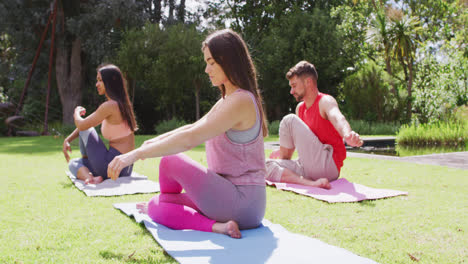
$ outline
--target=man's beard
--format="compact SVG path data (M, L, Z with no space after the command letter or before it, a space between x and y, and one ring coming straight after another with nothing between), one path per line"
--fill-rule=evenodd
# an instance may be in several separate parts
M297 102L299 102L303 101L304 95L305 94L294 94L296 95L295 98Z

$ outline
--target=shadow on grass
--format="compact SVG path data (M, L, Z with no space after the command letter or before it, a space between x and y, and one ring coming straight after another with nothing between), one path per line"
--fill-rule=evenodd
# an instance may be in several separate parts
M99 254L102 258L112 260L117 260L129 263L163 263L174 262L173 258L170 257L164 254L162 259L157 259L153 258L150 256L146 256L143 258L139 258L140 253L139 255L138 249L133 252L129 254L115 253L108 250L104 250L104 251L99 252ZM155 255L158 254L156 250L151 249L150 251Z
M60 182L60 186L61 184L63 188L66 189L70 189L74 187L74 184L70 182L66 183L67 182Z
M364 200L357 203L360 204L358 205L369 207L375 207L376 205L375 200Z
M126 254L112 252L108 250L104 250L99 253L102 258L112 260L118 260L123 261L129 263L163 263L174 262L174 259L169 256L165 254L162 255L165 256L161 259L157 259L153 258L150 256L145 256L144 258L140 258L138 257L142 254L139 254L138 250L134 250L132 253ZM158 254L157 250L153 249L150 249L151 253L154 255Z

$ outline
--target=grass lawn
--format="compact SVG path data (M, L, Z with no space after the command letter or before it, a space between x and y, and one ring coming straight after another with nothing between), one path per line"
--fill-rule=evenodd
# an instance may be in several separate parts
M312 237L382 263L424 263L465 263L468 259L468 171L437 166L422 165L391 161L347 158L341 174L350 181L373 187L408 191L410 195L380 200L341 204L330 204L306 197L268 187L266 218L275 223L280 224L290 231ZM146 201L154 194L132 195L117 197L88 197L74 187L65 173L67 166L61 151L63 138L45 137L27 138L0 138L0 263L176 263L171 257L165 254L144 227L112 207L112 203ZM146 175L153 180L157 180L159 158L136 162L134 171ZM201 146L186 153L206 166L205 149ZM137 136L137 146L150 136ZM73 157L78 157L79 151L76 143L73 147Z

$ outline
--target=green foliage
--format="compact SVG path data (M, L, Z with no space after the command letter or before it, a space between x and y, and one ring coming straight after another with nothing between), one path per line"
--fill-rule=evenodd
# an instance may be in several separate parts
M391 78L386 72L371 61L359 68L356 72L345 79L343 85L343 91L345 102L343 109L349 119L360 119L368 121L382 121L386 120L391 121L398 120L399 114L399 103L397 98L390 91L390 84Z
M373 122L362 120L355 120L352 119L348 120L351 127L356 132L361 135L396 135L400 127L400 123L398 122Z
M413 16L416 16L422 18L424 22L424 30L421 35L424 40L448 40L452 38L455 32L453 26L457 23L457 18L464 13L466 13L463 1L453 0L403 0L402 2L408 5L408 6L412 11Z
M280 122L279 120L275 120L271 122L268 125L268 130L270 135L278 135L279 133L279 128Z
M155 133L160 134L162 134L173 130L183 126L187 124L187 122L186 121L177 119L178 118L172 118L174 119L166 120L165 120L156 125L154 131L155 129Z
M434 123L443 120L447 121L451 119L456 108L468 104L468 92L467 88L468 84L468 61L463 55L462 51L450 51L453 49L448 49L445 61L440 61L427 51L423 60L418 64L418 73L415 80L414 87L414 100L413 104L414 120L420 123Z
M289 93L288 81L285 77L287 71L301 60L306 60L314 64L318 72L318 87L320 91L337 96L336 88L344 76L342 70L345 66L342 58L336 55L340 53L341 47L341 40L336 31L335 21L330 17L326 10L314 9L308 12L300 9L294 9L289 13L282 16L270 24L270 33L264 37L256 48L256 60L260 74L259 79L259 85L263 90L268 118L272 120L279 119L287 113L294 109L297 103Z
M76 126L74 125L62 124L62 122L58 121L48 122L48 132L51 136L60 137L65 137L72 133L76 128ZM22 129L22 130L27 131L34 131L39 133L40 134L43 132L44 128L44 124L39 122L35 123L29 123L25 125Z
M372 52L372 48L370 44L366 42L367 38L368 19L372 9L363 4L358 4L353 6L345 5L341 5L332 9L330 13L331 17L337 20L336 30L342 40L341 45L341 52L340 57L344 57L346 64L352 67L356 67L360 62L364 60L366 55Z
M0 103L2 103L7 102L8 98L8 96L4 93L4 89L1 85L0 88Z
M435 122L437 123L425 124L421 124L403 125L398 132L396 140L397 144L415 146L427 146L436 145L443 146L465 146L468 142L468 126L466 122Z
M134 107L142 132L151 133L154 126L160 120L176 118L192 121L196 120L195 111L198 106L202 110L206 110L205 101L212 105L216 99L216 93L209 86L204 69L204 63L201 45L205 35L198 31L195 26L177 24L161 29L159 25L147 24L141 29L130 30L126 33L116 59L134 87L135 91ZM200 99L200 105L196 105L195 97L198 92Z

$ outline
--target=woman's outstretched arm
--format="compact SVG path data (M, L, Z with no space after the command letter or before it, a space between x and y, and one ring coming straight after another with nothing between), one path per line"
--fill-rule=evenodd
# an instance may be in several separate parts
M243 121L247 119L252 112L252 102L249 95L238 93L225 98L223 103L217 104L213 107L215 109L194 124L188 129L181 130L166 137L148 144L145 144L134 150L122 155L115 157L108 167L108 174L111 179L116 179L122 169L140 159L165 156L174 154L186 151L201 144L209 139L221 134Z

